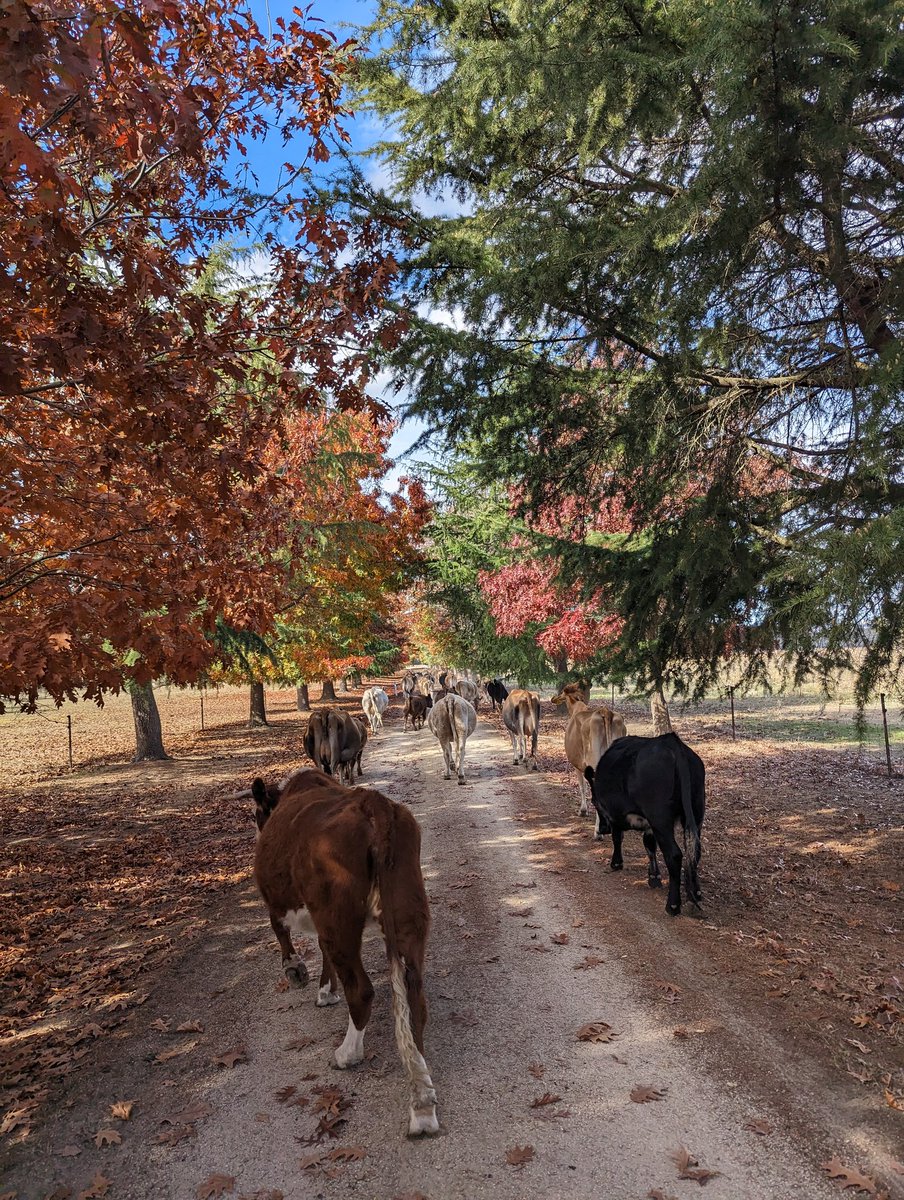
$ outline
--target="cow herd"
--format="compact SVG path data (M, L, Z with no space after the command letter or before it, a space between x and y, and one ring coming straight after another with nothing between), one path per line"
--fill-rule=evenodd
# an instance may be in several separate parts
M361 941L368 924L381 929L388 959L396 1039L410 1085L408 1135L437 1133L436 1093L424 1057L423 1035L426 1022L423 969L430 914L420 866L420 828L409 808L353 781L362 775L361 759L369 737L379 733L391 698L383 688L371 687L362 696L363 717L327 706L310 715L303 746L314 768L299 770L277 787L255 778L252 788L258 834L254 874L282 953L284 975L291 986L306 986L309 974L291 939L301 933L316 935L323 960L316 1006L338 1003L340 982L349 1008L348 1030L332 1061L341 1070L361 1062L374 991L361 959ZM622 837L627 830L641 831L648 858L648 886L662 887L657 854L661 850L669 877L667 913L680 914L682 874L686 898L697 905L701 899L697 873L705 799L705 769L700 757L673 733L652 737L628 736L624 718L606 705L591 706L586 682L567 683L551 701L568 709L564 740L565 755L578 774L581 815L596 810L596 838L612 835L611 870L622 869ZM502 680L482 681L469 673L407 673L395 690L403 695L404 730L427 727L439 744L446 778L464 784L465 749L482 702L498 708L511 741L514 764L536 770L541 698L526 688L507 689Z

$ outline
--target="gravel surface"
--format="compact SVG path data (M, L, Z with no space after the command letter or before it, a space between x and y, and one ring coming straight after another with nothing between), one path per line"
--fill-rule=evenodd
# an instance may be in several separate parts
M380 939L368 940L364 959L377 991L363 1066L347 1073L329 1068L330 1054L346 1032L346 1007L315 1008L317 957L307 954L315 983L302 991L280 991L279 953L259 899L251 887L231 888L210 904L208 936L170 969L141 1011L142 1031L98 1051L97 1061L74 1085L43 1133L44 1155L19 1154L0 1186L23 1200L44 1200L59 1183L89 1197L96 1171L109 1181L109 1200L193 1200L219 1174L224 1195L294 1200L337 1197L522 1200L526 1197L625 1198L696 1196L702 1183L681 1178L671 1154L684 1147L701 1168L719 1173L705 1183L709 1200L837 1197L821 1168L827 1130L802 1138L782 1106L782 1062L768 1086L769 1054L744 1062L742 1025L758 1016L725 1012L725 1032L693 1018L694 962L686 961L680 982L659 978L644 942L618 936L602 890L588 892L600 872L599 858L559 857L546 829L541 836L521 814L546 786L544 775L512 767L506 742L482 719L468 747L467 786L442 780L442 757L428 730L406 733L390 725L370 743L364 781L411 805L424 830L423 863L434 919L427 968L429 1011L426 1056L439 1097L440 1135L416 1141L406 1139L407 1090L394 1045L385 957ZM659 894L648 918L656 942L681 952L686 916L670 922ZM338 1113L337 1136L312 1145L320 1102ZM579 1042L576 1031L590 1022L606 1022L613 1035L608 1043ZM117 1100L136 1101L130 1120L111 1121L108 1107ZM95 1131L113 1125L122 1143L95 1148ZM664 1098L640 1104L630 1099L634 1088L655 1088ZM173 1146L154 1141L181 1129L185 1136ZM510 1166L506 1156L517 1147L529 1161ZM757 1027L747 1042L763 1045L764 1030ZM176 1034L179 1023L202 1027ZM563 812L563 835L574 816Z

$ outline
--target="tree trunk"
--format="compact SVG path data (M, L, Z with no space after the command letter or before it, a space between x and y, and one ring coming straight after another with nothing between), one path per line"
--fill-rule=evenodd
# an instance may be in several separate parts
M340 689L343 693L347 693L350 689L349 684L349 676L344 676L341 681Z
M333 701L337 700L334 684L331 678L322 682L321 702Z
M141 685L136 684L129 687L136 737L136 751L132 761L168 760L170 756L166 752L163 745L161 721L151 682Z
M650 698L654 737L672 731L672 726L667 702L661 684L657 684L651 693Z
M266 714L264 685L262 681L252 681L250 688L250 708L249 727L256 727L268 725Z
M352 674L351 678L352 686L355 688L362 688L362 680L360 672L356 670Z
M308 685L305 683L297 685L296 690L296 702L298 711L303 712L310 712L310 700L309 696Z

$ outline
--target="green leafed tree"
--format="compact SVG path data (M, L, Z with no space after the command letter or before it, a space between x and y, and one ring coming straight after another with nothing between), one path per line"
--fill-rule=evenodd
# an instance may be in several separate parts
M488 474L524 484L525 506L535 508L560 495L627 499L637 528L635 537L592 539L560 549L568 577L608 589L626 623L622 646L688 689L711 680L727 643L757 655L780 648L796 671L827 669L859 648L859 696L900 679L904 641L904 402L902 396L904 309L904 49L900 0L649 4L606 0L501 0L497 3L382 0L359 86L392 132L383 147L394 179L393 196L358 196L370 208L408 209L405 279L422 312L453 311L454 323L417 315L393 362L415 391L414 407L451 438L479 440ZM446 215L424 216L423 193L444 197Z

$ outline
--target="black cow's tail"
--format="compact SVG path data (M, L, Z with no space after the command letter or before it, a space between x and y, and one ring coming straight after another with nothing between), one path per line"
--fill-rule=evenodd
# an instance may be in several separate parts
M698 906L702 899L699 886L697 866L700 856L700 833L693 810L690 773L686 755L681 751L677 757L677 763L683 811L684 841L684 861L683 868L685 891L689 901Z

